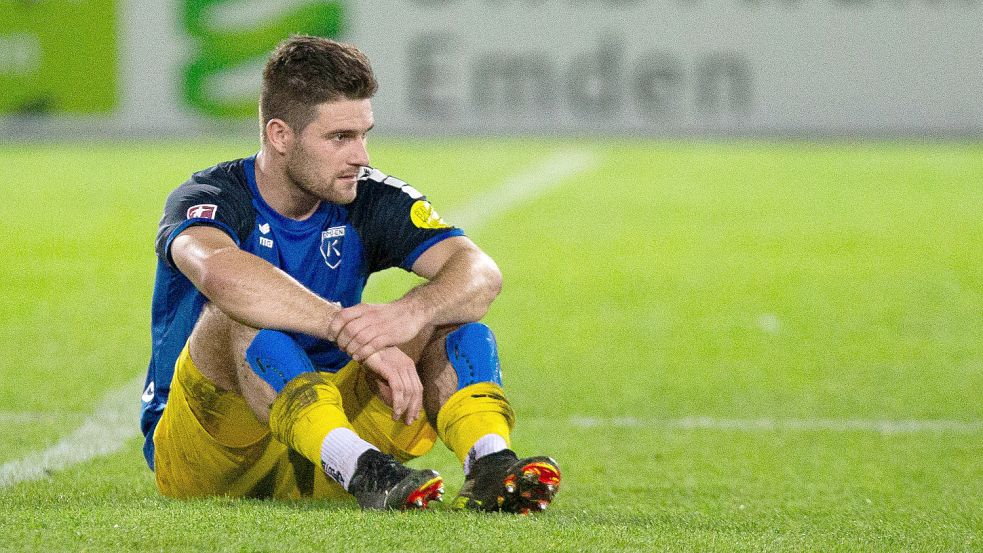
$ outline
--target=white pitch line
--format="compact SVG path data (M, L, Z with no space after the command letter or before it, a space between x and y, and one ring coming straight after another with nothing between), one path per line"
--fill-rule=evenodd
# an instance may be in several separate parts
M93 414L89 415L79 428L50 448L0 465L0 489L20 482L40 479L51 473L94 458L114 453L122 448L126 441L138 435L139 400L145 376L141 375L119 389L109 392L100 403ZM509 179L493 191L476 197L459 210L454 210L453 223L465 229L478 227L490 219L521 203L535 198L558 186L568 179L595 166L597 157L590 151L578 150L560 150L520 174ZM38 414L28 413L20 416L31 418ZM19 415L9 414L15 420Z
M0 465L0 488L24 481L40 479L51 473L99 456L109 455L121 449L127 440L138 435L139 398L145 376L141 376L132 380L122 387L107 394L100 402L93 413L73 432L48 449Z
M568 149L558 151L519 174L509 179L496 189L484 193L474 198L465 206L460 209L451 211L451 216L447 218L449 222L467 231L471 228L479 227L490 219L507 211L522 203L536 198L563 184L570 178L593 168L597 162L597 156L590 150Z
M885 434L942 433L971 434L983 431L983 420L925 419L844 419L800 418L780 419L770 418L740 419L699 416L670 419L623 417L601 417L575 416L570 418L570 424L576 427L587 428L641 428L667 430L713 430L747 432L795 431L802 432L871 432Z

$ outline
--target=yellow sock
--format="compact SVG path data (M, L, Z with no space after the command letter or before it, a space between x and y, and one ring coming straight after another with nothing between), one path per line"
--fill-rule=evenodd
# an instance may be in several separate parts
M442 407L437 416L437 433L446 446L463 462L478 439L488 434L499 434L509 445L511 432L515 422L514 413L500 386L490 382L482 382L465 387L453 394Z
M317 466L321 466L321 449L322 443L329 432L340 427L353 429L343 410L341 396L336 386L318 373L310 372L298 376L289 382L278 395L271 408L269 423L273 436L289 447L299 452Z

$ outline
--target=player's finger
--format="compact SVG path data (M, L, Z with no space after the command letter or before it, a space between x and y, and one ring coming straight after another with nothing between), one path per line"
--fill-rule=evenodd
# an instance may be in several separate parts
M412 379L414 383L414 389L407 413L406 424L411 425L418 417L422 411L423 393L423 387L418 376L414 370L411 374Z
M336 343L341 349L349 353L357 349L362 346L364 341L368 339L364 337L362 341L358 341L358 336L371 327L370 323L362 318L358 318L350 321L342 328Z
M405 424L410 425L416 420L422 408L422 384L416 372L415 365L407 358L405 363L401 364L401 375L407 391L407 407L402 418Z
M406 398L405 389L398 376L394 374L387 382L392 392L392 402L393 420L399 420L402 416L406 409Z
M424 392L424 387L420 378L419 374L416 369L416 365L414 363L414 371L413 373L416 384L418 391L417 396L418 400L416 405L415 416L417 417L422 416L423 412Z
M410 374L402 360L400 360L400 365L397 370L397 374L394 379L399 381L403 393L402 397L403 401L398 412L394 411L394 420L405 422L408 426L415 419L419 409L414 410L414 406L418 403L422 404L422 391L417 391L414 387ZM413 366L411 360L409 365ZM405 361L409 361L407 357Z
M380 380L385 382L390 391L392 415L394 421L398 421L404 410L404 388L401 383L397 368L392 364L394 359L399 359L394 356L386 356L387 350L384 350L371 356L365 360L364 365L376 375Z
M336 341L342 330L348 322L357 317L356 312L351 308L345 308L336 313L328 327L329 334L336 337Z
M353 321L361 319L370 308L371 306L364 304L357 304L343 309L333 318L329 328L336 335L340 335L349 324Z
M386 336L382 335L377 335L363 345L351 355L357 361L362 362L362 360L367 359L377 352L387 347L394 345L390 343Z
M383 326L389 324L393 319L393 317L383 310L376 306L365 306L360 309L358 313L358 318L367 322L373 326Z
M352 338L343 348L346 352L359 362L366 359L376 352L380 351L386 347L385 341L385 336L381 335L378 328L367 326L354 335Z

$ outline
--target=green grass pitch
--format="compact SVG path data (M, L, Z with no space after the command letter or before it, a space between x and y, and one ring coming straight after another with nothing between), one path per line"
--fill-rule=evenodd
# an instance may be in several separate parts
M379 141L372 145L374 165L426 191L447 219L474 199L557 152L592 151L595 163L544 194L495 215L468 233L500 263L505 289L486 319L499 335L505 382L519 417L513 444L520 453L554 455L564 468L563 489L548 513L534 517L461 515L442 508L422 513L366 513L346 504L236 500L173 501L158 496L134 438L121 451L0 489L0 550L475 551L981 551L983 543L983 146L970 144L808 143L490 140ZM255 150L251 141L195 142L0 145L0 283L0 466L52 446L79 427L107 393L144 374L149 348L149 307L154 264L152 245L165 194L195 170ZM441 446L413 464L434 466L446 476L450 497L463 481L454 457ZM408 283L406 278L386 277L371 283L370 298L386 299Z

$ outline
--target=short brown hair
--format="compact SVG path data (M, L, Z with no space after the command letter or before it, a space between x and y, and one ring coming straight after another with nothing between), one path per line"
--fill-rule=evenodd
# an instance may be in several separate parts
M302 131L315 117L317 104L344 99L357 100L370 98L376 92L378 85L366 56L354 46L320 37L296 35L280 43L272 53L264 68L259 110L263 138L267 122L274 118L283 120L296 132Z

